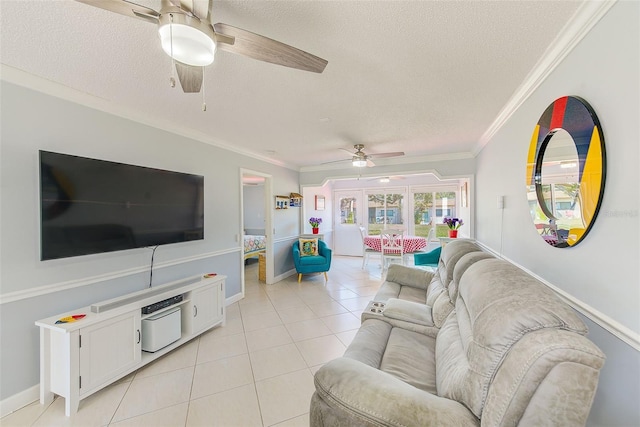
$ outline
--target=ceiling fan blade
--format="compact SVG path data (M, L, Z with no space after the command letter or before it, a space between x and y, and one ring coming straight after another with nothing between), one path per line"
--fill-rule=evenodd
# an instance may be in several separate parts
M222 43L218 45L218 49L249 57L254 59L288 67L318 73L322 73L328 62L323 59L288 45L254 33L222 23L215 23L214 28L215 32L221 34L235 38L235 42L233 45Z
M157 24L159 13L156 11L147 7L136 4L126 0L76 0L79 2L120 14L143 20Z
M343 162L352 161L352 159L341 159L343 160L338 160L326 162L321 163L322 165L326 164L330 164Z
M374 167L375 165L375 163L371 160L368 158L366 159L367 165L367 167Z
M219 33L214 30L214 34L216 43L220 43L228 45L234 45L235 43L235 37ZM222 45L218 45L221 49L222 50L227 50L222 47Z
M180 83L185 93L198 93L201 89L203 78L203 67L199 66L193 66L181 63L175 60L175 64Z
M209 12L209 8L211 1L206 3L200 0L176 0L180 8L188 11L197 17L201 20L205 20L207 17Z
M389 152L387 153L383 153L371 154L367 155L372 158L386 158L403 156L406 154L403 152Z

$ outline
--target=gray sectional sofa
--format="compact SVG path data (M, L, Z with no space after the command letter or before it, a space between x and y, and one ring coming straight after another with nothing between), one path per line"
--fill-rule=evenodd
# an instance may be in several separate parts
M588 329L574 311L546 286L513 265L483 252L473 243L460 241L447 244L442 253L440 264L435 274L400 266L390 267L386 280L374 299L383 309L381 313L364 312L361 327L343 356L328 363L315 373L316 390L311 401L310 421L312 426L499 426L585 425L605 358L601 351L585 337Z

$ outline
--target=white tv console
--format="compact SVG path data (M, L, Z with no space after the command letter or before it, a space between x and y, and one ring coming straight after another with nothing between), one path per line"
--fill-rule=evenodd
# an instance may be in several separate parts
M78 411L79 401L178 347L211 328L225 323L225 276L218 275L211 278L197 276L125 295L35 322L40 329L40 403L45 404L52 403L55 394L65 398L65 414L69 416ZM141 320L175 308L181 307L181 336L177 341L153 353L143 352L141 347L142 339ZM148 314L142 314L142 308L181 295L183 300ZM69 323L56 323L60 318L85 313L84 319Z

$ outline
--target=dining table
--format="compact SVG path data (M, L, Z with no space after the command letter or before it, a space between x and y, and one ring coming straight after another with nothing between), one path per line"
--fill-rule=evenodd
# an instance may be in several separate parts
M403 238L403 253L412 253L424 248L427 246L427 241L425 237L418 236L405 235ZM382 243L380 235L371 235L364 237L364 244L368 247L377 251L381 252Z

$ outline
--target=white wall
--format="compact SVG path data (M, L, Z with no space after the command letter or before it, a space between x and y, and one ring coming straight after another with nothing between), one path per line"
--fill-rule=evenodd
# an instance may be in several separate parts
M611 319L607 327L621 328L637 338L640 328L640 278L638 264L640 257L639 177L640 145L639 119L640 115L640 37L639 30L640 2L618 2L511 117L477 157L476 202L476 236L479 241L503 255ZM560 249L549 246L540 239L531 221L525 190L525 170L528 146L535 125L545 108L558 97L575 94L587 100L598 115L604 132L607 160L605 191L600 213L592 229L583 242L572 248ZM608 356L602 375L589 425L623 426L640 425L640 358L638 352L612 335L599 325L588 321L592 331L590 336ZM497 195L505 195L505 210L501 213L496 206Z
M0 363L0 401L38 384L38 331L34 324L36 320L89 305L94 302L145 288L149 282L150 249L137 249L41 262L39 258L39 198L38 149L201 175L205 177L205 240L160 246L155 253L153 284L164 283L184 277L214 271L228 276L226 294L227 299L241 293L242 250L238 234L242 228L240 221L240 167L271 174L274 189L285 194L298 189L299 173L229 151L25 88L2 80L2 117L1 140L0 249L0 333L2 343ZM300 225L298 216L293 212L273 219L278 238L297 235ZM286 253L279 260L277 252L273 263L287 268Z
M303 210L304 212L302 222L303 228L302 232L308 234L312 233L312 228L308 221L310 217L322 218L323 222L321 223L319 228L321 233L330 233L333 231L332 198L332 186L329 182L322 186L315 186L305 187L301 190L304 197ZM325 206L324 210L315 210L315 196L324 196L325 200Z

